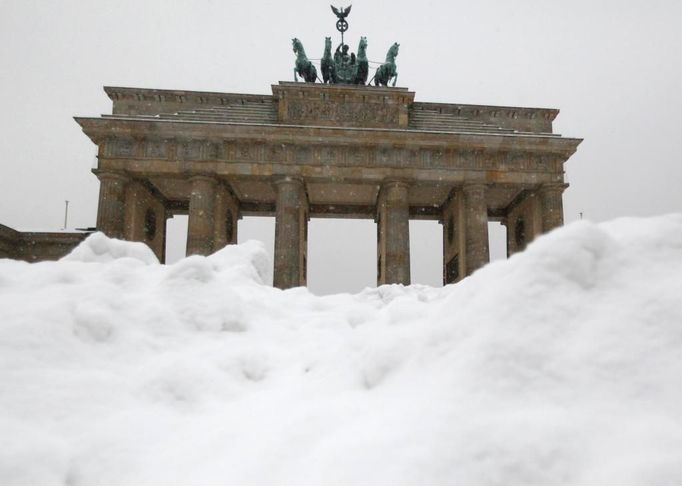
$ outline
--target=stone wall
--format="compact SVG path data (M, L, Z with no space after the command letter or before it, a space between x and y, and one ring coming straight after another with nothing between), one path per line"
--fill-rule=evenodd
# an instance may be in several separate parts
M85 239L91 233L87 232L20 232L0 224L0 258L9 258L31 262L50 260L57 260L66 255Z
M520 132L539 133L553 133L552 122L559 113L559 109L514 107L479 105L421 102L414 102L411 110L426 110L440 112L493 124L505 128L516 130Z
M202 92L175 90L151 89L116 87L104 87L105 92L113 102L112 114L141 115L155 115L173 113L183 110L194 110L203 108L245 103L247 102L272 103L276 100L270 95L241 94Z
M13 229L0 224L0 258L15 258L19 244L20 238L20 233Z

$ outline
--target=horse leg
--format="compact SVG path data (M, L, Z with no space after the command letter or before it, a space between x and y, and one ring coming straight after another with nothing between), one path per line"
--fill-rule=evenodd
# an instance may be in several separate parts
M394 78L392 86L395 87L396 85L398 74L396 71Z
M298 82L297 71L295 67L294 69L294 76L295 82Z

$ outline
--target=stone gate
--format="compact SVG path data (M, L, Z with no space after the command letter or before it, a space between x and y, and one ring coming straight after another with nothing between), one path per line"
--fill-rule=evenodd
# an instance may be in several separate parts
M105 91L113 102L112 114L94 118L75 118L87 135L98 147L98 166L93 171L100 180L97 228L112 237L146 242L163 262L167 219L176 214L188 214L187 253L206 255L237 241L238 220L243 216L274 216L276 221L274 267L274 285L283 289L307 284L307 225L310 217L373 218L377 224L377 283L410 283L409 219L434 219L443 224L443 283L457 282L489 261L488 221L499 221L506 225L508 255L523 249L529 241L563 223L564 164L582 140L553 134L552 123L559 110L549 109L414 102L415 92L399 88L281 82L272 86L272 95L261 95L105 87Z

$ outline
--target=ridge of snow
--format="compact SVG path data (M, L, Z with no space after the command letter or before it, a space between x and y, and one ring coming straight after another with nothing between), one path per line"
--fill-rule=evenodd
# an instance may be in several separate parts
M682 214L643 219L625 218L598 225L582 220L543 236L511 259L491 263L460 283L442 288L385 286L356 293L317 297L302 288L283 291L263 285L271 266L259 242L228 247L209 257L192 256L172 265L160 265L147 248L93 234L62 261L32 264L0 259L0 437L0 484L5 485L263 485L444 485L506 486L561 485L678 486L682 481Z

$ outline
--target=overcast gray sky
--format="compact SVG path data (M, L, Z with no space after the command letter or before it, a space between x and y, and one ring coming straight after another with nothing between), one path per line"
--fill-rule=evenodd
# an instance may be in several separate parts
M416 91L416 100L560 108L554 131L586 139L566 165L570 186L564 197L566 222L574 221L582 211L587 219L601 221L621 216L643 216L682 211L682 158L680 154L682 100L682 2L616 0L382 1L354 0L346 39L354 52L361 35L369 37L368 58L381 61L392 42L400 41L399 84ZM98 183L90 171L95 162L95 148L71 117L111 112L110 102L101 88L105 85L270 94L270 84L292 79L291 37L300 37L310 57L321 57L325 35L337 36L328 1L276 1L162 0L70 1L0 0L0 223L20 229L60 229L63 223L64 200L70 200L69 228L95 225ZM312 220L310 228L309 285L314 292L356 291L375 282L375 229L372 221ZM417 222L411 226L413 282L441 285L441 229L437 223ZM241 220L240 239L261 238L271 248L274 220ZM170 257L181 257L183 219L172 220ZM500 231L492 228L494 257L504 254Z

